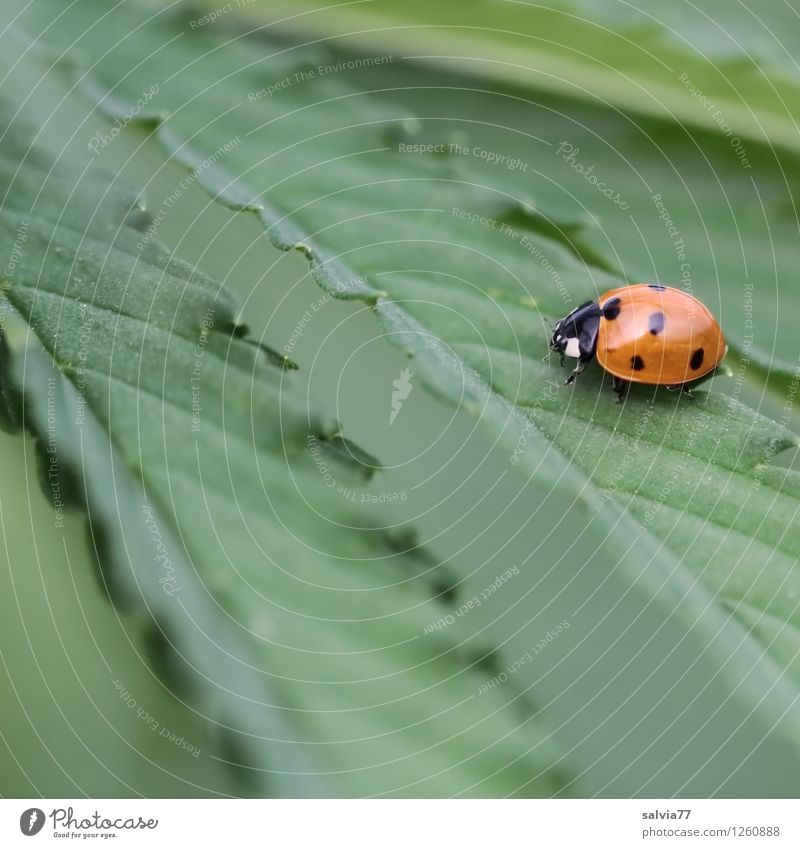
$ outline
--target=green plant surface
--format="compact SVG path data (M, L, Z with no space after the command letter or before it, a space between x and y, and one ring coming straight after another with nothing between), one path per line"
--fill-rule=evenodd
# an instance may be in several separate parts
M535 774L541 775L528 792L549 795L560 786L545 775L553 759L545 743L516 763L521 732L498 695L474 697L485 673L447 637L423 641L407 637L443 614L436 575L409 582L408 576L435 573L437 564L402 531L375 525L379 513L359 507L326 487L306 442L310 436L340 481L356 486L363 475L363 462L344 455L349 446L332 423L311 418L275 355L243 337L229 293L146 237L149 219L136 196L101 174L52 165L12 123L0 149L4 203L0 219L5 254L26 235L5 292L3 365L6 418L37 434L46 492L74 505L85 504L105 587L119 609L147 614L155 623L154 656L173 688L201 695L205 717L218 723L218 755L238 766L244 790L280 795L401 793L407 783L422 793L433 774L437 792L466 792L488 771L502 771L498 784L511 793ZM533 748L531 721L525 728L526 747ZM199 396L203 412L192 413ZM362 614L366 597L372 616Z
M427 3L422 0L370 0L352 3L257 0L214 18L210 26L224 27L237 15L251 23L329 39L360 52L402 55L533 90L551 90L563 95L601 101L628 110L725 131L729 137L765 140L798 149L797 109L800 102L800 70L795 60L800 40L796 9L781 0L735 2L716 0L630 3L625 0L550 0L544 4L522 0L482 0ZM216 0L202 0L206 14L221 9Z
M140 616L120 614L99 591L83 520L71 513L57 523L53 507L38 485L33 439L26 439L26 450L20 450L20 438L3 434L0 440L4 473L0 479L0 647L0 697L3 719L0 731L0 796L7 797L104 797L153 796L180 797L225 796L235 789L223 765L210 757L206 728L198 716L165 690L148 666L148 656L142 645Z
M745 168L724 133L690 132L677 120L639 120L601 103L587 104L542 92L488 91L489 83L443 75L440 81L416 70L416 63L368 66L351 72L358 84L382 90L380 97L367 97L344 78L347 57L328 52L322 44L299 51L290 44L252 41L216 25L191 29L191 11L172 21L174 45L142 64L135 36L127 36L113 51L127 66L122 82L112 52L78 75L112 117L149 120L172 114L161 136L198 139L192 146L166 141L178 159L202 161L239 137L224 159L237 164L228 175L221 160L205 170L204 183L236 205L269 192L270 204L286 197L282 210L295 207L315 228L331 208L371 202L366 195L387 193L385 212L412 208L424 184L436 180L424 207L437 224L428 228L432 251L438 230L452 234L461 231L494 248L517 301L533 296L515 278L525 279L537 257L499 231L504 223L534 229L557 243L552 248L588 261L580 297L597 294L609 281L595 265L633 282L657 279L688 288L711 306L741 357L784 383L793 379L799 365L791 317L800 309L800 289L793 284L798 220L795 192L798 156L777 153L771 139L748 142ZM38 0L25 14L47 13L44 21L19 19L22 31L48 27L39 42L78 43L68 54L76 61L107 39L101 34L113 19L90 14L88 26L75 6L56 37L46 0ZM563 314L565 302L551 271L550 300L535 299L540 312ZM295 243L286 214L269 231L277 243ZM349 180L367 168L383 182L356 191ZM399 145L425 143L444 148L447 153L421 155ZM347 222L321 233L318 241L345 241ZM156 96L134 115L129 109L153 84L161 86ZM445 220L455 207L487 224ZM488 123L475 118L489 108L499 119ZM416 122L402 104L413 96ZM197 52L212 51L200 69ZM369 221L379 231L389 218ZM367 218L349 224L357 232ZM402 129L421 130L403 138ZM479 234L488 225L496 232Z
M467 181L458 161L399 153L407 113L334 81L317 81L313 88L289 85L283 94L250 99L247 95L319 62L319 56L238 40L221 49L220 36L174 29L166 18L138 28L138 19L108 19L95 24L94 39L107 46L115 41L98 36L105 24L130 34L107 57L86 60L81 83L112 115L129 111L133 96L159 80L160 91L147 112L168 155L194 168L199 182L231 207L256 211L278 247L299 249L312 260L315 276L329 292L370 302L395 341L414 356L415 369L434 391L482 417L488 432L517 450L515 467L532 485L581 503L585 521L579 528L555 525L545 532L565 538L565 558L575 551L571 541L599 540L596 565L612 561L611 575L627 587L617 600L684 632L667 655L702 681L688 705L701 720L694 736L682 739L681 757L691 744L701 763L721 754L711 740L724 733L726 754L736 757L734 739L742 727L771 734L772 756L796 759L796 680L786 673L797 628L797 475L770 467L773 456L797 443L787 428L724 396L703 393L692 403L669 394L636 392L622 408L607 401L596 376L585 375L574 392L560 387L561 371L540 361L551 322L569 307L625 280L608 260L579 205L538 194L539 182L515 192L513 174ZM529 572L523 594L517 586L498 592L479 612L483 643L496 649L500 670L525 653L521 633L531 616L523 602L542 589L541 575ZM519 672L515 683L527 699L548 687L575 725L592 708L548 667L532 662ZM154 489L171 492L177 486L164 461L187 460L185 439L155 461ZM78 33L90 29L92 3L73 7L69 21ZM708 724L729 702L741 706L743 719ZM640 791L642 783L624 771L617 776L616 791ZM231 559L246 562L250 556L234 533ZM602 696L618 679L588 677ZM709 683L721 683L729 694L721 702L710 698ZM215 541L201 525L199 551L214 550ZM298 437L291 465L308 461ZM191 489L177 489L195 512ZM418 631L431 620L430 611L415 623ZM303 521L304 533L313 538L315 526ZM453 210L485 217L481 224ZM169 53L156 47L175 37ZM608 668L587 663L587 674ZM72 54L85 59L87 43ZM210 479L226 479L223 466ZM143 467L136 455L125 464Z

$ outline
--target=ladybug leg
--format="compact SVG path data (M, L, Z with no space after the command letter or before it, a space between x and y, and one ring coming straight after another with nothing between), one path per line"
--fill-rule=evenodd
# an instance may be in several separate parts
M666 386L667 390L672 391L679 391L683 394L690 400L694 400L695 396L692 392L689 384L683 383L685 384L675 384Z
M569 376L565 381L564 385L568 385L574 382L576 378L585 368L587 363L579 360L578 364L575 369L571 372Z
M617 403L623 403L627 395L629 387L629 383L616 376L612 376L612 388L617 396Z

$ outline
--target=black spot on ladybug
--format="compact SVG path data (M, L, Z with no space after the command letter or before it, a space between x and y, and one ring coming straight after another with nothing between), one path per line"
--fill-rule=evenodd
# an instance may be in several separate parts
M690 361L690 367L694 370L699 369L702 364L704 360L704 348L699 348L693 352Z
M655 312L650 315L649 322L649 331L652 335L656 335L663 331L665 322L665 315L661 312Z
M640 371L644 369L645 365L644 361L641 356L637 355L631 357L631 366L634 371Z
M620 303L621 301L619 297L610 299L603 307L603 316L609 320L613 320L617 318L621 310Z
M662 291L666 289L666 287L661 285L653 284L648 284L650 288L655 290Z

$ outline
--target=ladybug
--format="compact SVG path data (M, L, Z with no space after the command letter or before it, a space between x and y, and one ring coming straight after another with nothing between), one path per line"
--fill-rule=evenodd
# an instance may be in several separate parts
M596 301L590 301L576 308L554 326L550 349L560 354L563 366L565 355L579 360L577 365L564 384L571 384L595 356L602 368L612 374L614 390L621 402L629 383L641 383L688 391L693 384L712 375L728 350L721 328L709 309L693 296L676 288L650 284L640 284L609 290Z

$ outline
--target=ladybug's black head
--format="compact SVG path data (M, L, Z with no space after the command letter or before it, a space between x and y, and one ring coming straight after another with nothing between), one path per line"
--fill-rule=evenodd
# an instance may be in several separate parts
M564 355L579 359L582 363L592 359L595 354L601 309L596 302L590 301L578 307L558 322L555 326L549 348L561 355L563 361Z

